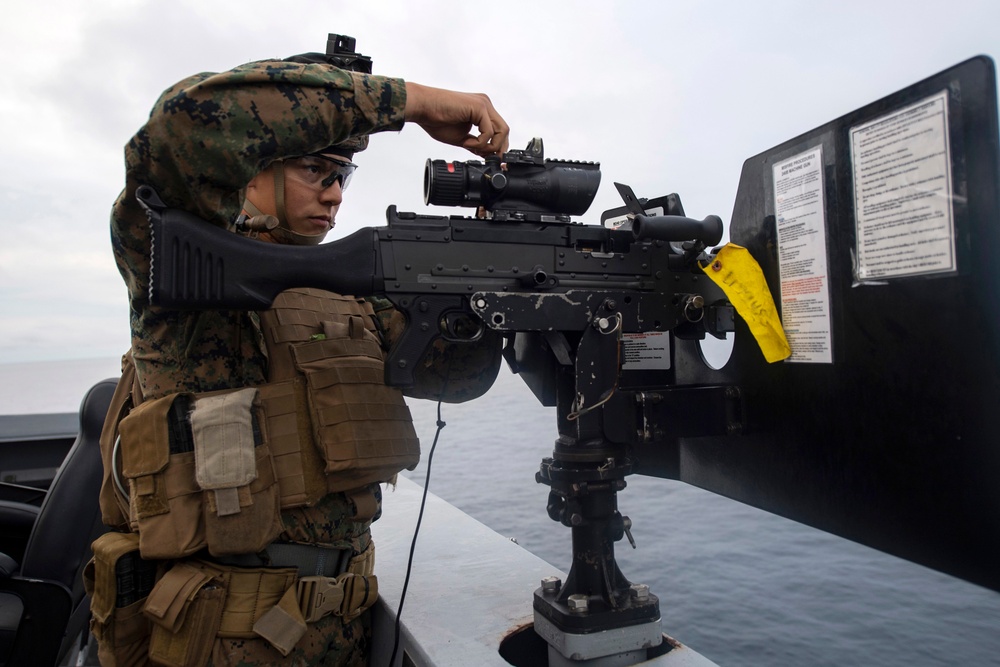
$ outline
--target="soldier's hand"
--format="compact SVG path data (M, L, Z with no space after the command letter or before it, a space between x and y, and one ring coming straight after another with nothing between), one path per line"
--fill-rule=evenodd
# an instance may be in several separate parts
M406 121L418 124L433 138L443 143L463 147L480 156L495 154L501 155L508 150L509 127L485 94L457 92L406 82L407 98L404 116ZM471 134L472 128L477 128L478 135Z

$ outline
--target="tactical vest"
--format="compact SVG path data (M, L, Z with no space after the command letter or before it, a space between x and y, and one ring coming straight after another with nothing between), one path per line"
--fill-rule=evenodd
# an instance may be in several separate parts
M400 390L384 385L384 355L371 306L367 301L314 289L292 289L280 294L269 311L259 313L268 356L269 383L259 388L281 491L282 508L315 504L325 493L349 490L388 479L401 470L415 467L419 459L419 444L405 400Z
M150 559L177 559L205 549L214 556L259 552L282 532L281 509L313 505L330 492L346 492L388 479L403 468L414 468L419 458L419 444L402 393L384 384L384 354L368 302L308 288L282 292L270 310L259 314L269 361L269 382L257 387L199 394L178 393L136 405L129 411L124 399L135 393L132 380L123 376L120 401L112 405L102 438L106 474L100 500L105 523L138 532L140 555Z

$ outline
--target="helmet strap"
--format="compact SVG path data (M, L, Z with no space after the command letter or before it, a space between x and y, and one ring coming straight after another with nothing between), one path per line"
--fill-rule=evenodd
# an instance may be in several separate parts
M280 225L266 232L276 241L283 244L304 246L317 245L324 240L326 233L310 235L302 234L291 230L288 224L285 206L285 177L282 162L279 160L272 163L274 187L276 216ZM247 200L243 207L252 215L263 215L259 209Z

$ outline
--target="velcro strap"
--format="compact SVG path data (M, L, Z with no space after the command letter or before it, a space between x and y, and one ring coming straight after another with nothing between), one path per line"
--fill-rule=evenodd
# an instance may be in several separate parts
M328 339L346 338L349 337L349 333L348 324L341 322L337 322L329 320L324 320L321 324L324 336Z
M342 575L344 588L344 599L341 610L345 620L350 620L358 616L365 610L374 604L378 597L378 584L377 577L373 575L369 576L347 574Z
M365 330L364 320L360 317L356 316L351 316L349 320L349 328L350 338L358 340L363 339Z
M347 497L354 505L355 509L354 518L360 520L371 520L379 510L379 502L370 486L346 492Z
M296 587L290 587L276 605L263 614L253 626L253 631L271 643L286 658L307 630L306 619L304 619L298 603Z

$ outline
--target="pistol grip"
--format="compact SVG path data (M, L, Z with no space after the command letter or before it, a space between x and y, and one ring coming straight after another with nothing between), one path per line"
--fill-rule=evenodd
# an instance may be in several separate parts
M391 386L400 387L409 387L414 385L414 374L418 366L435 339L442 336L441 321L445 312L464 309L465 305L464 297L456 295L387 294L388 299L406 316L406 326L401 336L393 342L388 354L385 371L386 383Z

